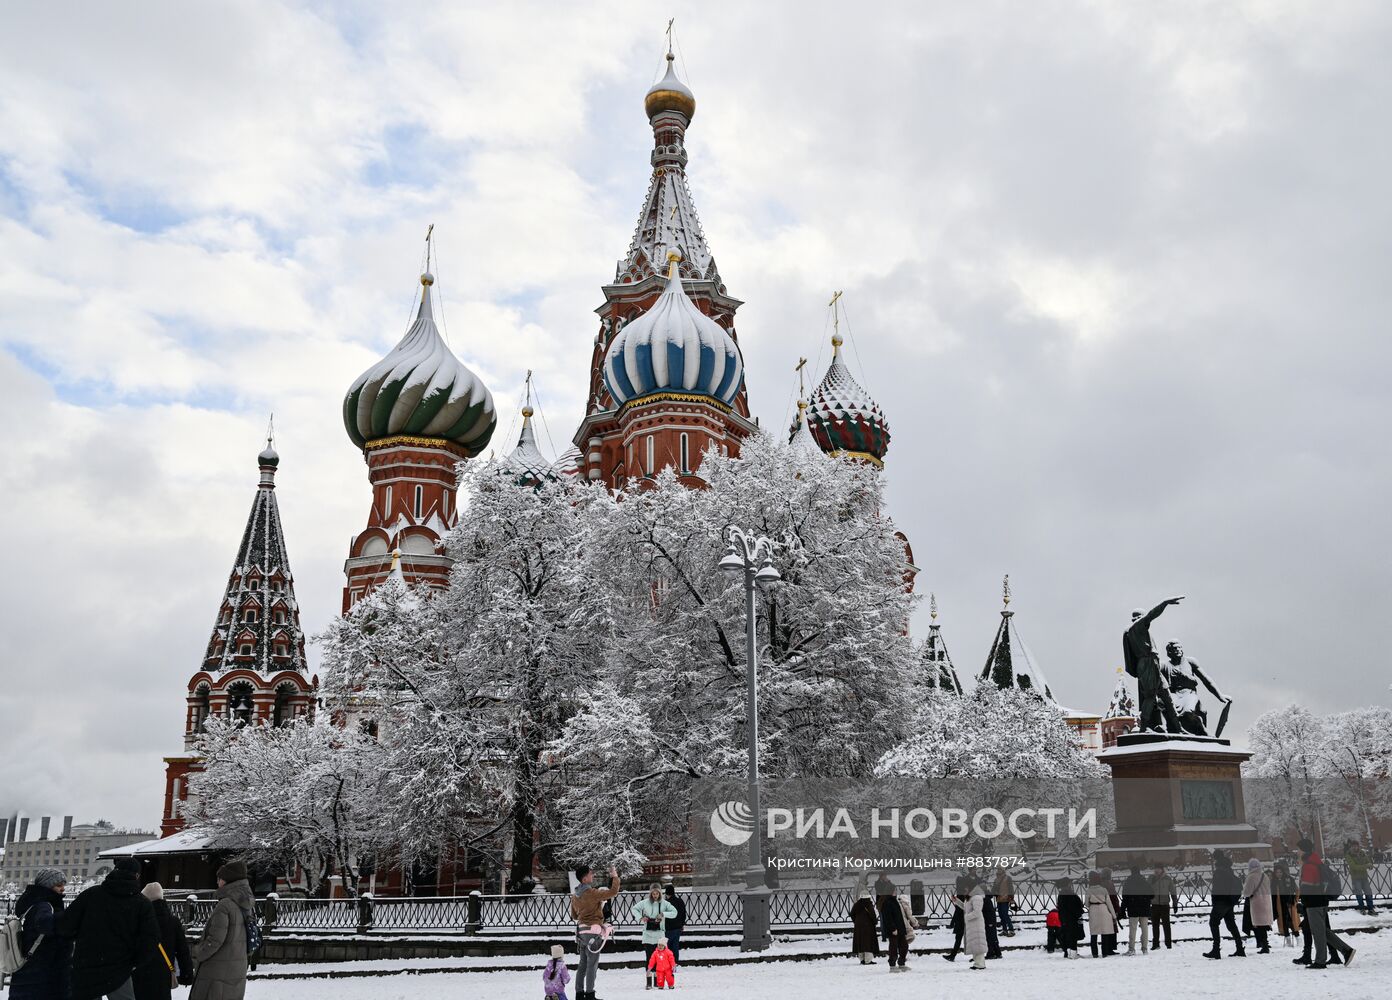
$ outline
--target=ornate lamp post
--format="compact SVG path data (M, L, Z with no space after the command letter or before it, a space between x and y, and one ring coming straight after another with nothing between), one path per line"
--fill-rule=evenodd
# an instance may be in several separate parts
M743 574L746 600L746 665L748 740L748 805L753 816L754 830L749 842L749 857L742 903L743 921L742 951L763 951L771 946L769 903L771 894L765 883L765 870L762 853L762 820L759 785L756 632L756 591L780 581L781 576L771 562L776 543L767 537L753 535L736 526L726 528L727 551L717 564L720 570L734 574Z

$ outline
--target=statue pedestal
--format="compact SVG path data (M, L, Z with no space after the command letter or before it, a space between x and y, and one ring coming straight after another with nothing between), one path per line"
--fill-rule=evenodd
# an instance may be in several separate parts
M1103 752L1099 758L1111 768L1117 829L1108 836L1108 846L1097 851L1098 867L1122 868L1132 863L1178 865L1206 864L1212 851L1221 847L1240 863L1250 857L1271 860L1271 847L1246 820L1240 765L1252 755L1232 749L1229 741L1210 737L1182 737L1153 733L1134 733L1119 738L1118 745Z

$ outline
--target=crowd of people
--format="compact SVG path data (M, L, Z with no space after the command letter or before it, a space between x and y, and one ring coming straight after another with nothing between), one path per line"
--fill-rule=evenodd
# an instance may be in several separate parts
M69 905L65 903L66 874L55 867L41 870L16 902L14 913L19 923L19 949L24 962L11 976L9 1000L169 1000L177 987L192 986L188 1000L243 1000L251 950L259 939L246 865L236 860L218 870L218 901L198 940L190 944L182 925L167 905L160 883L140 884L138 861L118 860L105 880L81 892Z
M1247 938L1252 938L1256 954L1270 955L1273 931L1288 949L1302 943L1302 954L1292 962L1314 970L1352 963L1357 952L1329 925L1328 903L1345 892L1340 878L1307 840L1301 840L1298 869L1281 860L1269 868L1256 858L1249 859L1241 877L1226 851L1214 850L1207 917L1212 946L1202 957L1222 960L1224 932L1233 941L1229 958L1248 957ZM1124 927L1128 957L1174 946L1172 918L1181 908L1176 882L1163 864L1146 871L1136 864L1118 887L1110 868L1090 870L1083 885L1064 877L1055 882L1055 904L1046 917L1046 952L1079 959L1085 938L1090 956L1104 959L1119 954ZM959 876L950 896L953 945L942 957L950 962L967 953L972 969L984 969L988 960L1002 958L999 937L1013 935L1014 889L1008 872L1001 868L992 880L970 875ZM852 951L864 965L874 963L883 940L892 970L906 969L908 945L919 925L915 908L884 874L873 887L861 889L851 909ZM1359 913L1374 913L1367 855L1351 842L1344 857Z
M595 886L595 872L588 865L575 869L575 884L570 905L571 916L576 922L577 969L575 974L576 1000L598 1000L595 987L601 953L613 933L612 901L622 889L616 869L609 869L609 886ZM675 885L669 882L665 888L659 883L651 884L647 895L633 907L632 918L639 928L645 956L646 989L675 989L675 977L680 959L681 937L686 921L686 905L676 892ZM552 956L543 970L543 988L546 1000L568 1000L566 989L571 980L564 958L564 947L558 944L552 947Z

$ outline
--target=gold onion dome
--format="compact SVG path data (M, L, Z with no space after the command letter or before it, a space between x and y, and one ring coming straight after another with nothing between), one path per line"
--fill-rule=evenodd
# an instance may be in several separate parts
M344 421L347 432L356 445L363 448L373 441L399 436L440 439L464 450L472 458L484 450L496 426L496 414L491 394L479 377L455 357L440 335L433 318L430 297L433 275L421 275L422 292L418 315L396 347L355 381L344 398Z
M650 120L663 112L678 112L689 120L694 117L695 105L694 93L675 75L673 53L669 51L666 56L667 68L665 76L651 87L645 97L645 109Z

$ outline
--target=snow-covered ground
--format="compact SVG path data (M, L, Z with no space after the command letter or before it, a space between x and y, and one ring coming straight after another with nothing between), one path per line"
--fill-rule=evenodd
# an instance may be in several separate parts
M806 1000L837 1000L852 996L873 996L878 1000L917 999L951 990L1001 990L1013 1000L1036 1000L1140 993L1164 995L1168 1000L1216 997L1228 998L1298 996L1303 1000L1385 1000L1392 980L1392 930L1345 935L1359 953L1352 967L1315 972L1290 964L1299 951L1276 946L1270 955L1212 962L1201 957L1208 944L1192 940L1147 956L1069 961L1036 949L1013 950L981 972L972 971L963 959L949 965L936 954L912 955L909 972L891 974L883 960L867 968L844 956L812 957L835 943L784 943L779 951L807 953L802 959L719 966L689 966L678 972L678 989L721 1000L757 1000L794 995ZM358 978L259 980L249 985L248 996L255 1000L430 1000L437 998L485 997L489 1000L540 1000L539 957L529 971L399 974ZM644 994L644 976L637 968L602 968L597 993L610 1000Z

